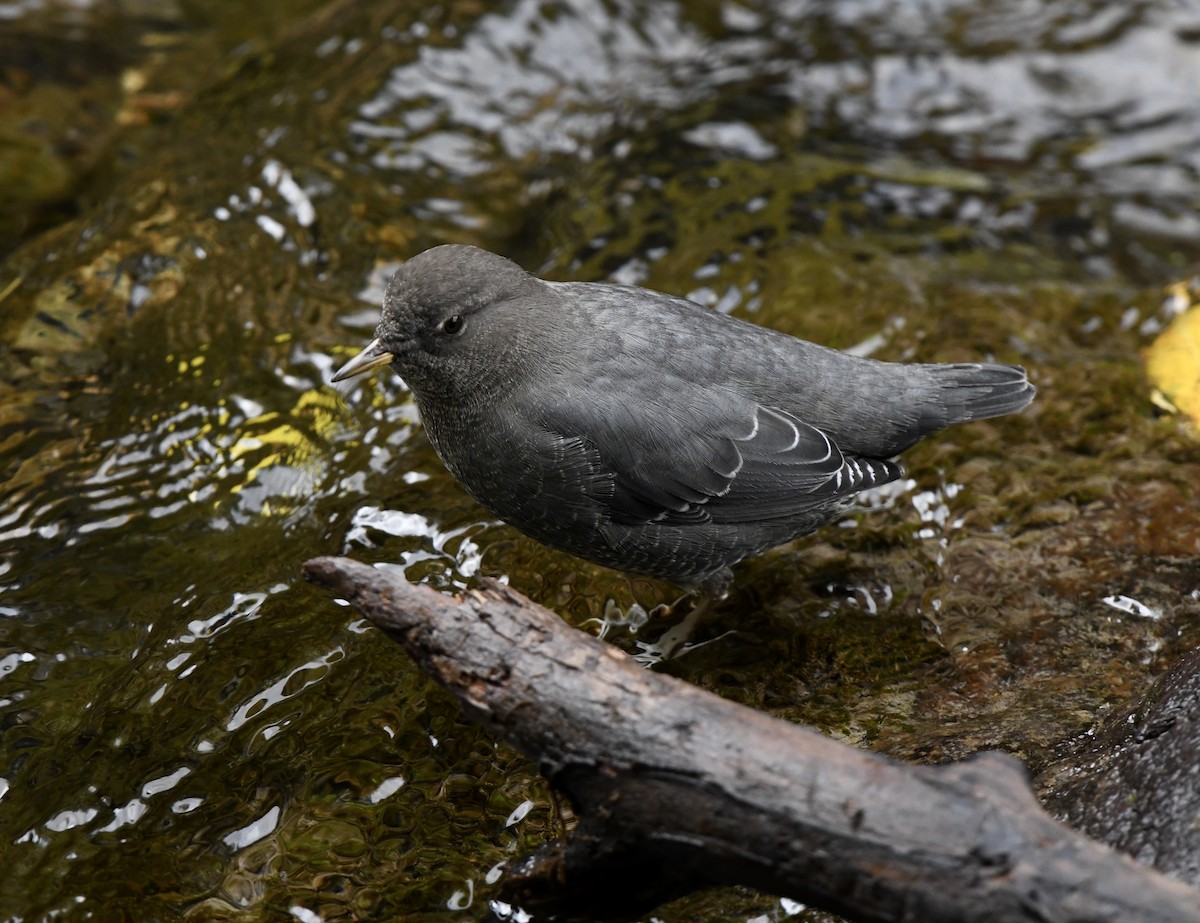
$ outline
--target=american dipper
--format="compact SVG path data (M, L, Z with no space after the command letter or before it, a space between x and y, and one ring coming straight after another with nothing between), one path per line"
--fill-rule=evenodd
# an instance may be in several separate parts
M990 364L904 364L856 357L712 311L680 298L626 285L542 281L501 256L469 246L449 245L426 250L399 267L389 282L375 339L333 376L334 383L389 363L412 390L432 445L453 476L483 506L530 537L610 568L666 579L686 589L722 595L738 561L819 528L849 506L854 493L898 479L904 471L892 458L930 433L957 423L1009 414L1028 405L1036 393L1021 367Z

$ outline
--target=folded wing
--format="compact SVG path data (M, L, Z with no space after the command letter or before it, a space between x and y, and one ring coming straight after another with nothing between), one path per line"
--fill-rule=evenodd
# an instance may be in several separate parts
M844 454L828 435L783 409L761 405L727 392L704 391L691 400L617 402L603 399L574 409L574 418L546 420L547 435L560 452L569 445L576 453L585 452L594 472L592 496L605 504L612 520L629 526L652 521L676 526L706 522L734 524L795 517L829 502L898 478L903 471L893 462Z

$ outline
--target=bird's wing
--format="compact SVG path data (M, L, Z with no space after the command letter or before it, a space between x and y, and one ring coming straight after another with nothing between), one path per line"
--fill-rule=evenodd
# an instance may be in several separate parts
M902 473L898 465L885 460L845 455L828 435L784 410L761 405L725 391L703 390L690 400L677 392L664 401L618 400L601 395L594 401L559 409L544 423L554 438L588 450L602 482L609 485L601 498L615 521L630 525L652 521L673 524L704 522L736 523L789 518L830 501L897 478Z

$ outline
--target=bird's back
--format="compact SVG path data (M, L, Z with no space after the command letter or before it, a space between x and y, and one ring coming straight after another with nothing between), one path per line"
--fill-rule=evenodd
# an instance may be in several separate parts
M646 290L606 284L552 283L562 296L562 309L583 315L596 335L591 342L601 344L593 360L603 367L609 361L622 372L612 375L608 384L644 396L646 383L635 378L639 367L655 368L657 380L692 389L731 388L764 405L779 408L828 434L845 453L884 459L900 453L925 436L950 425L1012 413L1026 406L1036 393L1021 367L991 364L921 364L895 363L854 356L706 309L686 300ZM670 392L652 395L654 400L672 401Z

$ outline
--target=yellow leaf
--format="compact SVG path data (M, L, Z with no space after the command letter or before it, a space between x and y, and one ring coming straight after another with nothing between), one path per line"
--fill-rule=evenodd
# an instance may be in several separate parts
M1200 425L1200 308L1194 307L1176 317L1145 352L1148 376L1167 403L1187 415L1195 424ZM1157 399L1155 404L1164 405Z

